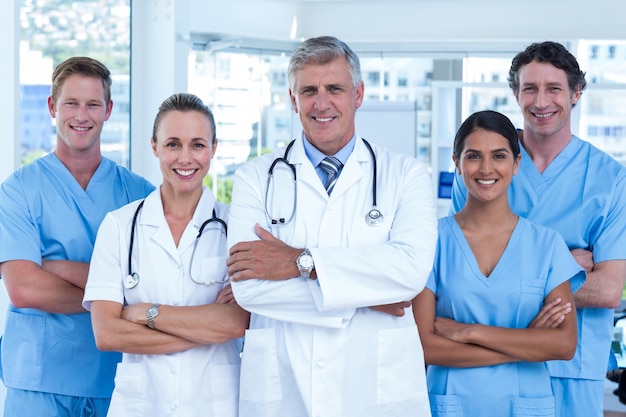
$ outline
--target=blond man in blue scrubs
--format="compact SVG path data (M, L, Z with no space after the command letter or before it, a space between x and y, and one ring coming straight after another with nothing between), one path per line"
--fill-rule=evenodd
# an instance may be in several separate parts
M0 272L10 299L4 335L1 342L2 378L7 388L4 416L36 417L63 416L106 416L112 391L116 364L122 358L118 352L101 352L95 346L90 315L81 305L97 229L107 212L147 195L154 187L147 181L101 155L100 134L112 111L110 71L101 63L88 57L73 57L61 63L52 74L52 90L48 102L49 113L56 121L57 143L55 151L18 170L0 186Z

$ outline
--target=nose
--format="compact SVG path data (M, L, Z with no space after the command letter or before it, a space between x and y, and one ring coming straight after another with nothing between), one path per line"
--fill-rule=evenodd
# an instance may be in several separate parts
M191 148L188 146L182 146L178 156L178 161L182 163L189 162L191 159L191 153L192 155Z
M547 106L549 102L548 96L546 91L540 88L537 92L535 99L535 103L534 103L537 108L543 108Z
M320 89L315 97L314 106L316 110L324 110L328 108L329 106L329 93L324 89Z
M89 120L87 107L83 105L79 106L77 111L75 114L75 119L79 122L83 122Z
M487 173L491 171L493 166L493 162L491 158L489 157L483 157L485 158L481 158L480 165L480 172L483 173Z

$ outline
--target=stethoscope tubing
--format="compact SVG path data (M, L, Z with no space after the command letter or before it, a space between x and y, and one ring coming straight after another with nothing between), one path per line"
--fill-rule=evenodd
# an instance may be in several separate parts
M130 289L134 288L139 283L139 277L138 273L132 271L132 258L134 247L135 236L137 232L137 222L139 214L142 210L145 200L144 198L139 204L133 216L131 227L131 234L129 243L128 260L128 274L124 282L125 288ZM213 222L216 222L222 226L226 237L228 233L228 228L226 222L218 217L214 208L212 211L212 217L203 222L195 239L193 248L189 273L191 281L199 285L223 284L229 281L213 281L206 283L200 282L193 278L191 270L198 242L206 226Z
M297 179L295 166L289 162L288 157L289 153L295 142L293 139L286 148L283 157L275 158L268 170L268 175L264 205L265 212L269 220L272 225L283 225L289 223L295 215L297 196ZM293 181L295 190L293 207L289 219L283 218L273 218L270 214L268 208L269 189L273 174L274 169L278 163L283 163L289 167L292 173ZM373 165L372 192L372 197L373 205L371 210L365 215L366 223L371 226L378 226L383 222L384 216L377 208L377 160L372 147L367 140L362 139L368 150L372 158Z

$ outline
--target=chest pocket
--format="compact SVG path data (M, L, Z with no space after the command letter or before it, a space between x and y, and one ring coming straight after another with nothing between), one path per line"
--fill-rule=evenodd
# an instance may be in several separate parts
M545 296L545 279L529 278L522 278L520 281L520 287L521 296L519 312L519 320L518 325L525 328L541 309Z

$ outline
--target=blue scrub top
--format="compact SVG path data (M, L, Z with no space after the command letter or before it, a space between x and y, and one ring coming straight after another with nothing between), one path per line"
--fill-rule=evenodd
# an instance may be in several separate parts
M40 264L42 259L90 262L97 230L106 213L149 194L154 188L148 181L104 158L84 191L55 154L49 154L16 171L0 187L0 262L15 260L27 260ZM68 315L48 313L34 309L18 308L9 304L4 335L1 341L1 370L4 383L12 388L83 397L107 398L111 396L116 366L122 356L115 352L101 352L96 348L89 313Z
M582 248L592 251L596 263L611 260L626 259L626 169L612 158L592 145L573 136L569 144L550 164L541 175L520 143L522 157L518 174L514 176L509 191L509 201L512 209L516 214L558 231L565 240L569 249ZM549 361L550 374L555 377L604 380L606 372L611 343L613 322L613 310L602 308L586 308L577 310L579 326L579 344L574 358L569 361ZM456 175L453 187L451 212L457 212L465 205L467 191L461 177ZM585 346L584 350L579 349L581 345Z
M584 283L585 273L572 257L564 241L555 231L520 218L499 261L489 277L484 276L464 235L454 216L439 219L439 238L434 265L427 286L436 296L436 316L450 318L463 323L473 323L510 328L526 328L541 309L545 298L551 291L568 279L573 288L578 288ZM427 368L428 387L433 415L491 416L517 415L516 406L526 411L543 412L531 415L554 415L554 403L548 370L545 362L517 362L491 366L468 368L456 368L432 365Z

